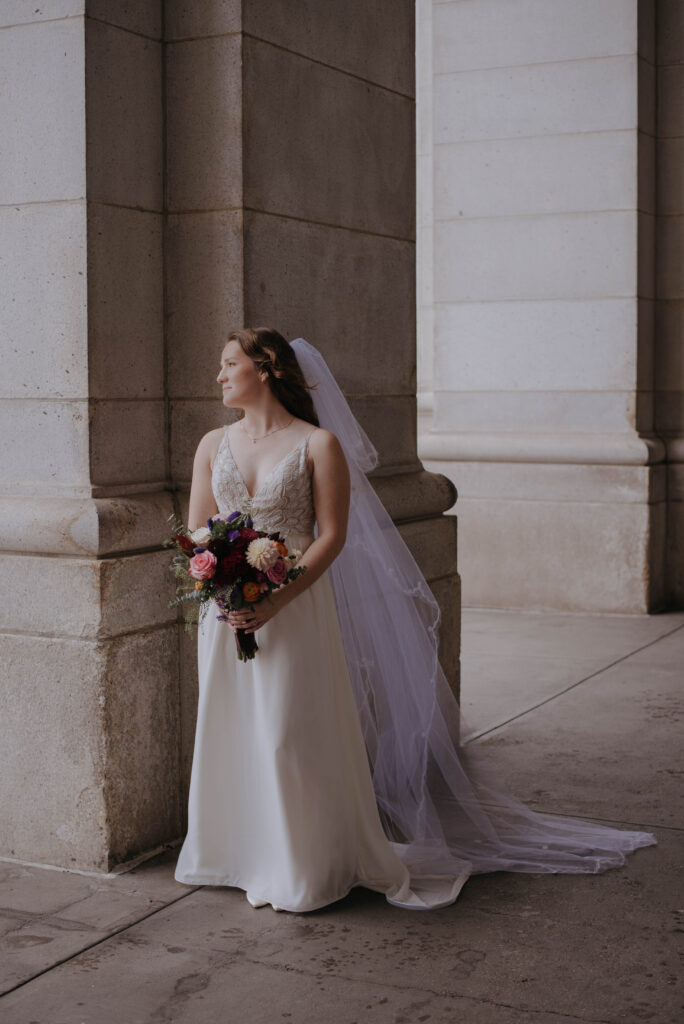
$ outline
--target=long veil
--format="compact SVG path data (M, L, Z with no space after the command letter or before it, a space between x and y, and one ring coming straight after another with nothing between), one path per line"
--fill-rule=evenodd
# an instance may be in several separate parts
M365 473L378 464L378 453L355 417L320 352L301 337L290 342L311 392L320 425L335 433L345 453L351 477L351 497L346 543L329 569L343 637L345 653L368 754L377 804L384 830L414 878L453 875L464 881L471 874L496 871L594 873L625 864L627 852L658 843L652 833L620 830L592 822L533 811L508 791L487 765L484 752L462 742L468 727L438 660L440 609L421 571Z

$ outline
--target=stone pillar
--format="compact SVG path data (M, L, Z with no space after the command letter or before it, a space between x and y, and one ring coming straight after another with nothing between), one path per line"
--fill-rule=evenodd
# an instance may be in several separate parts
M0 36L8 106L0 176L4 237L11 240L0 270L9 318L3 339L1 536L2 570L0 737L7 766L0 782L0 857L103 872L183 835L196 706L196 638L188 639L168 601L174 594L168 552L160 547L172 509L185 515L194 449L203 432L226 421L215 378L224 337L235 325L271 323L289 337L302 335L321 348L382 456L373 481L427 575L444 610L443 664L455 688L458 681L458 588L454 519L441 514L455 499L450 481L424 471L416 455L415 404L413 6L395 0L320 10L305 3L192 3L187 0L116 5L100 0L69 0L59 11L9 4Z
M2 563L2 676L0 723L4 768L0 785L0 854L20 860L101 871L180 833L179 690L176 612L169 610L168 552L159 551L160 527L173 507L168 486L162 275L163 200L161 5L117 5L73 0L59 10L19 4L4 5L0 42L6 104L0 173L2 235L7 241L1 272L6 319L3 335L1 555Z
M455 519L442 515L456 495L448 479L425 472L416 455L415 314L415 183L414 8L407 0L335 5L284 2L215 7L211 16L199 5L173 3L167 15L168 219L167 294L173 476L185 511L194 448L201 433L226 420L215 378L227 330L241 324L274 326L289 339L300 335L321 349L354 410L380 452L381 464L372 482L425 573L442 608L441 659L454 691L458 692L460 631ZM195 647L183 639L183 762L186 785L191 767L196 701Z
M433 19L421 59L432 63L432 139L419 170L423 209L432 190L433 297L426 288L419 302L432 307L434 330L425 318L418 356L433 347L432 387L425 388L419 452L427 468L444 472L459 487L460 562L465 604L478 606L625 612L654 611L664 606L665 447L654 428L653 380L655 137L654 6L631 0L471 0L434 4L426 0L424 17Z
M655 408L656 426L667 446L667 494L666 587L669 607L684 607L684 104L684 7L675 0L659 0L656 17L657 29L656 59L658 80L657 148L656 320L655 373Z

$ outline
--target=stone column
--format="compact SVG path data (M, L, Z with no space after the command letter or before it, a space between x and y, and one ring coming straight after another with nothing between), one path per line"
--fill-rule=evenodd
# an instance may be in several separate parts
M441 514L455 499L450 481L424 471L415 453L414 7L393 1L329 8L305 3L192 3L187 0L116 5L100 0L65 0L57 10L6 4L0 44L4 76L9 80L0 179L3 237L10 240L0 271L8 320L3 340L1 532L2 568L0 739L8 767L0 779L0 857L105 872L183 836L196 707L196 638L188 639L168 601L174 595L169 552L160 548L172 509L185 515L194 450L202 433L226 420L215 378L224 337L234 325L270 323L289 337L302 335L321 348L382 456L373 482L423 567L443 608L442 662L455 688L458 681L458 585L454 519Z
M432 140L421 168L421 196L433 192L433 298L426 290L422 301L433 309L434 331L418 347L435 349L432 388L426 385L419 451L427 468L445 472L459 487L460 557L465 603L477 606L628 612L653 611L664 606L665 446L653 427L653 379L655 119L654 6L631 0L470 0L427 3L433 27L425 44L425 62L432 61Z
M667 498L666 582L668 603L671 607L684 607L684 101L684 7L675 0L660 0L657 6L657 36L656 55L658 80L657 147L656 318L655 375L655 426L667 445Z
M320 349L381 456L381 466L373 475L374 485L423 569L442 608L441 659L454 691L458 691L460 591L456 563L456 521L442 514L456 495L448 479L425 471L416 456L415 313L415 174L414 7L407 0L317 6L294 0L212 8L211 16L199 5L174 3L167 14L168 217L167 294L173 474L185 510L194 449L201 433L226 421L215 379L220 351L230 327L272 325L290 339L301 335ZM186 784L191 767L196 703L195 646L183 639L183 762Z
M163 219L162 50L160 4L119 5L75 0L54 6L3 4L0 50L6 89L0 177L2 236L6 241L1 269L3 302L2 496L0 500L2 644L0 826L1 856L101 872L180 833L179 688L176 612L169 610L168 552L159 551L161 528L172 508L168 483L162 281Z

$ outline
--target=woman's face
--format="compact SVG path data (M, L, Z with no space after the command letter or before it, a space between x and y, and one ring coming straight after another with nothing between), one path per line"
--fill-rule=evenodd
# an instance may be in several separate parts
M232 407L243 408L258 396L263 385L260 380L258 371L252 359L246 355L239 342L231 339L225 346L222 353L221 368L217 378L222 387L224 407Z

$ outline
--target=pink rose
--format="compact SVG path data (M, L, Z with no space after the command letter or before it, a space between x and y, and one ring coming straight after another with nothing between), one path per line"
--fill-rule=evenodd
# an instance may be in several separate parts
M198 580L202 580L210 578L214 575L217 559L213 553L207 550L205 550L193 556L189 564L188 571L191 576Z
M285 562L282 558L279 558L270 569L268 569L266 574L272 582L278 585L282 584L287 579L287 566Z

